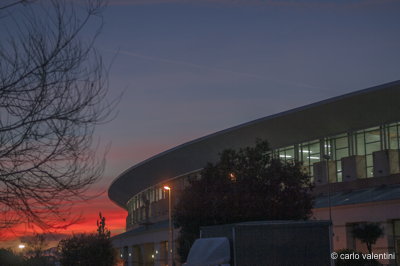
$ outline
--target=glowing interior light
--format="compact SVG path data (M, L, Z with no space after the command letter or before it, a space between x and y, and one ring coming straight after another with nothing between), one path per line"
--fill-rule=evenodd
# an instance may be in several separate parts
M292 156L290 155L279 155L280 158L292 158Z
M19 244L19 246L17 246L21 249L24 249L25 247L25 245L23 244Z
M321 159L319 157L311 156L310 156L306 158L315 159Z
M151 256L154 260L154 256L155 257L153 253Z
M158 250L156 250L155 253L158 254Z
M172 189L168 186L167 186L162 187L166 190L170 190Z
M229 179L233 182L235 182L237 179L235 174L233 173L229 173Z
M129 253L129 256L131 256L131 253Z

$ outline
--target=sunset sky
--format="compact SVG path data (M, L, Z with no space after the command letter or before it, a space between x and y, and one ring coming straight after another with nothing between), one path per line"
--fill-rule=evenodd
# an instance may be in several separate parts
M95 46L110 65L110 100L123 92L116 119L98 128L97 135L103 143L112 144L107 159L107 168L103 179L92 191L106 191L111 181L128 168L151 156L185 142L244 122L342 94L400 79L400 1L380 0L282 0L109 0L109 5L104 13L104 28ZM96 220L100 211L107 218L106 222L114 234L124 230L126 212L110 201L106 193L96 199L76 206L73 211L82 215L83 221L59 233L66 234L96 230ZM18 237L28 233L22 226L7 241L17 241ZM6 242L11 246L17 242Z

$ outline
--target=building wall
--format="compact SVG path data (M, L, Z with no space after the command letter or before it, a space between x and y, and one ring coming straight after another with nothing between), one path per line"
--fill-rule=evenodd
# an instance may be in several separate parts
M356 190L364 186L376 186L388 181L387 185L400 184L400 128L397 99L400 92L400 83L385 85L381 88L328 100L324 102L255 121L193 141L156 156L124 172L109 189L109 196L116 202L128 210L126 228L128 232L168 220L168 197L162 186L169 185L172 189L172 204L176 203L182 190L189 185L191 179L200 178L200 169L192 169L203 166L206 161L216 161L220 147L237 148L263 137L270 141L273 148L271 156L287 161L301 161L305 170L314 180L316 185L315 194L322 193L326 185L349 190ZM397 200L337 206L331 208L334 233L334 249L351 248L363 250L364 246L350 235L352 225L362 222L381 222L385 229L385 237L379 240L374 247L374 251L399 252L400 240L400 196ZM136 250L136 261L140 260L144 263L149 254L156 256L155 252L168 240L168 227L155 230L145 230L141 233L122 236L114 241L115 245L127 250ZM329 219L328 208L315 208L314 219ZM364 183L352 182L358 180L372 180ZM127 184L136 185L133 191ZM155 265L162 265L160 260ZM380 179L384 182L374 182Z
M381 224L384 229L384 237L379 239L375 245L373 245L373 252L378 254L387 253L396 253L396 258L398 259L400 255L400 232L395 232L395 226L400 226L400 200L395 200L391 201L385 201L369 203L348 205L336 206L331 208L332 219L334 236L333 241L334 250L338 250L348 248L355 249L364 253L368 253L366 245L357 240L355 240L351 233L351 226L354 224L358 224L364 222L376 222ZM329 220L329 208L313 209L313 219L322 220ZM387 264L390 261L381 261Z
M120 237L113 237L113 246L120 251L120 258L124 261L126 266L141 266L145 265L164 266L168 264L168 238L169 234L168 227L164 227L156 230L147 230L133 235ZM175 252L175 266L180 266L179 257L176 252L176 248L174 248ZM175 229L174 234L175 246L179 230Z
M399 172L400 130L400 123L395 123L382 125L360 130L337 134L323 138L295 144L288 146L272 150L271 155L276 158L286 161L301 161L305 171L314 179L315 177L316 165L324 160L323 156L328 154L330 163L329 168L335 169L329 173L329 179L331 183L347 181L346 178L354 179L359 178L368 178L373 177L378 174L374 172L374 155L377 151L386 150L395 151L397 166L397 170L393 174ZM127 203L128 216L127 217L127 230L135 228L144 223L152 223L167 219L168 211L168 201L166 192L162 187L168 183L173 189L173 194L172 199L174 203L177 200L182 190L189 185L191 179L200 178L200 170L196 170L173 178L167 179L163 182L155 185L144 190L133 196ZM350 177L348 173L343 178L343 168L345 163L353 168L359 167L357 171L349 171L358 175ZM352 165L352 160L345 160L354 157L358 160ZM321 179L319 176L316 181Z
M144 224L154 223L168 219L168 192L162 188L166 185L171 186L171 194L172 206L176 203L179 198L182 191L189 185L191 180L200 178L200 171L198 170L176 177L172 178L148 188L137 194L128 201L127 206L128 213L126 227L127 230L134 229Z

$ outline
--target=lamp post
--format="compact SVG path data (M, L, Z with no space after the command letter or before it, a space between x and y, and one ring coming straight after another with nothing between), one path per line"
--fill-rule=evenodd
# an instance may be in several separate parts
M322 157L325 159L326 165L326 172L328 188L328 198L329 216L329 221L332 223L331 203L331 192L330 185L329 168L329 161L331 157L327 154Z
M332 219L331 206L331 190L330 186L329 169L329 165L330 155L326 154L322 157L325 159L326 165L326 173L328 189L328 198L329 216L330 225L329 228L330 234L329 234L331 250L332 250L333 246L333 236L334 236ZM330 265L332 266L335 264L331 258Z
M168 252L168 266L173 266L174 264L174 251L173 236L172 219L172 215L171 196L171 187L166 185L163 187L165 188L163 189L168 191L169 204L169 233Z

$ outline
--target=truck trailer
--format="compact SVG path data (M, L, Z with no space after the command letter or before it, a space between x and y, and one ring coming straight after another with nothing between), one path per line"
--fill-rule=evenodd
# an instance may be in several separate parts
M258 221L233 224L221 225L202 227L200 233L200 239L196 240L189 253L185 266L214 266L218 265L249 266L284 266L288 265L305 266L328 266L333 265L331 261L332 243L331 221Z

